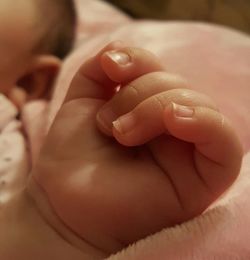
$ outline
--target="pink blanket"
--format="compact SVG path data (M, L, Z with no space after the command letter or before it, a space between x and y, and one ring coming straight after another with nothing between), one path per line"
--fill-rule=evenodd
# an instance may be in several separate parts
M250 240L250 232L247 228L250 224L250 203L248 199L250 195L250 144L250 37L235 31L221 27L198 23L163 22L145 21L135 22L108 5L95 0L77 0L80 17L78 38L76 49L65 62L63 68L56 85L53 101L49 105L41 101L28 104L23 111L23 121L28 135L32 161L36 161L37 155L47 130L60 106L73 75L82 62L94 54L104 45L113 40L125 40L128 44L149 49L161 57L167 71L180 74L190 81L192 87L211 96L218 104L222 112L231 119L244 145L245 153L241 174L238 180L225 196L202 215L193 220L176 227L166 229L139 242L113 257L109 260L135 259L139 260L180 259L250 259L250 248L248 244ZM18 155L18 164L12 166L19 171L11 174L22 177L28 168L28 160L24 147ZM17 178L12 184L15 188L7 189L4 194L0 194L0 200L21 186L21 180ZM19 139L20 147L26 145ZM112 21L108 18L112 16ZM7 171L4 176L8 176Z

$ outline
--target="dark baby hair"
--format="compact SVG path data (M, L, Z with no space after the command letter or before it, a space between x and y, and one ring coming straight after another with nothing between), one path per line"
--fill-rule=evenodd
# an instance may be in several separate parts
M74 0L38 0L38 14L40 15L39 19L41 26L45 26L45 27L37 45L36 44L35 52L44 53L48 53L56 56L61 59L65 58L72 48L74 43L76 29L77 19L76 11L75 7Z

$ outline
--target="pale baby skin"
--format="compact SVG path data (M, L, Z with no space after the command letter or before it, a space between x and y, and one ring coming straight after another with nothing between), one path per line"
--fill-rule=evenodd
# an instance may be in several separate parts
M239 174L243 154L241 144L228 119L219 112L217 107L209 97L195 91L178 76L166 72L159 59L146 50L128 47L119 42L115 42L108 45L95 56L83 64L75 76L47 137L37 164L33 170L26 193L34 201L40 213L49 225L65 240L75 247L94 259L101 259L153 233L191 219L200 214L232 184Z

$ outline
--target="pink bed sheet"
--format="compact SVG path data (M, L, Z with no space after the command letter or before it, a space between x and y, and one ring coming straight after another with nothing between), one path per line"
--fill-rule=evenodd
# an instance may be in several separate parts
M244 145L245 153L241 174L237 181L224 197L198 218L178 226L164 230L133 245L110 259L115 260L131 259L140 260L179 259L250 259L250 249L248 241L250 241L250 203L249 199L250 195L250 148L250 37L230 29L201 23L162 22L146 21L133 21L109 5L97 0L77 0L80 17L76 49L65 62L57 82L53 99L50 104L41 101L28 104L23 111L23 121L28 135L31 159L35 161L47 130L59 108L72 78L77 69L84 60L93 55L107 43L113 40L124 40L127 44L146 48L160 56L168 72L180 74L190 82L190 86L209 95L216 101L220 108L232 121ZM29 167L29 158L23 148L23 157L19 155L19 160L23 165L16 165L20 173L15 172L16 176L22 176ZM5 195L16 190L12 188L4 192ZM17 177L16 183L22 183ZM0 198L4 199L4 195L0 194ZM26 147L23 142L22 147Z

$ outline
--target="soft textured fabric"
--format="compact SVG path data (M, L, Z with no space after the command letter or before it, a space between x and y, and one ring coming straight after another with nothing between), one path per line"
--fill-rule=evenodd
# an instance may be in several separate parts
M15 192L19 191L24 185L28 174L29 168L29 157L27 149L27 144L25 138L22 133L21 128L21 123L15 119L18 113L18 112L14 105L9 101L2 95L0 95L0 111L1 115L0 122L0 205L7 202Z
M25 145L24 138L18 129L9 126L9 133L6 129L5 136L12 135L16 137L15 146L8 145L8 149L12 149L10 153L17 158L6 168L1 171L1 178L14 178L15 190L11 185L3 190L1 186L0 200L4 200L10 194L22 186L29 169L29 157L35 161L47 130L59 108L72 78L79 66L89 57L93 55L107 43L113 40L124 40L129 44L149 49L160 56L168 72L180 74L190 82L190 87L210 95L214 99L221 109L232 121L244 145L245 153L241 174L237 181L227 194L200 217L176 227L169 228L137 243L116 256L111 257L112 260L134 259L139 260L180 259L250 259L250 251L248 243L250 237L248 227L250 223L250 177L250 154L247 154L250 148L250 38L244 34L225 28L205 24L187 23L169 23L148 21L134 22L110 6L95 0L78 0L78 6L81 16L79 27L79 34L76 49L65 62L57 82L53 99L50 104L40 101L27 104L23 112L23 125L27 134L28 141ZM9 110L9 118L3 117L4 122L0 123L1 129L5 129L10 120L15 122L15 114L12 106ZM0 153L8 151L0 146ZM29 154L26 153L26 145L29 147ZM8 137L13 141L15 137ZM2 139L5 132L2 130ZM0 160L5 157L1 155ZM3 162L0 167L4 167ZM112 23L110 18L112 14Z

